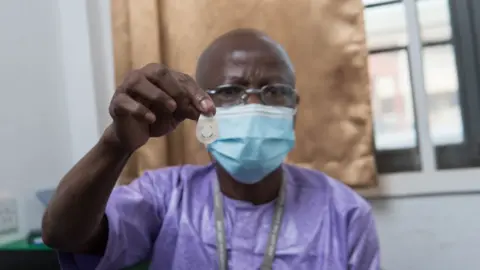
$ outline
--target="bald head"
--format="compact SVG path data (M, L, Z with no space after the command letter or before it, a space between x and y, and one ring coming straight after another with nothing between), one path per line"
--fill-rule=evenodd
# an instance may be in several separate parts
M196 76L197 83L204 89L212 89L223 84L239 84L251 87L260 87L267 84L274 83L282 83L294 86L295 80L293 66L285 50L277 43L265 34L257 30L249 29L238 29L229 32L221 36L212 42L201 55L197 63Z

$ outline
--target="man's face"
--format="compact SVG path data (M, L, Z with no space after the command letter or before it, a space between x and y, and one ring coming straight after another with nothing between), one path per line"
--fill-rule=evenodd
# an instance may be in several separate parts
M296 108L299 100L295 88L295 77L292 64L284 50L277 44L263 34L253 30L234 31L219 38L210 45L200 57L197 67L196 80L200 87L206 90L218 108L237 106L243 104L261 104L271 106L280 106L292 108ZM213 155L209 155L213 161Z
M213 46L197 68L197 80L202 88L208 90L217 107L226 107L246 103L250 104L255 103L276 106L296 107L297 101L295 89L295 78L292 67L285 53L275 44L262 38L242 37L223 41Z
M294 98L290 99L287 92L287 97L266 98L266 94L262 95L258 93L254 94L248 94L240 101L249 104L263 104L275 106L284 106L294 108L298 105L299 99L295 89L295 77L293 68L287 55L278 45L267 39L249 36L250 37L234 37L230 39L225 39L213 44L200 58L197 69L196 76L197 82L201 87L209 92L217 107L239 105L239 100L236 91L228 87L233 85L237 89L241 88L246 89L254 89L258 90L272 87L292 91ZM226 90L223 95L212 93L215 92L220 93L221 90ZM214 160L213 156L209 154L210 158Z

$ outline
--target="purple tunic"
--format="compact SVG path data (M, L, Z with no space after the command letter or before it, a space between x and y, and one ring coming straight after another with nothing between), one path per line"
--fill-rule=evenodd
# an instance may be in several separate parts
M60 253L61 269L73 269L90 270L94 269L111 270L121 269L147 259L151 260L150 269L201 270L218 269L214 220L212 182L217 178L213 165L198 166L187 165L150 171L129 185L115 188L109 200L106 211L109 223L108 243L103 257ZM288 181L284 215L277 246L273 269L338 270L379 270L379 246L374 221L369 204L348 187L320 172L283 164L288 176ZM270 229L275 202L262 205L254 205L247 202L234 200L224 196L225 228L229 269L260 269Z

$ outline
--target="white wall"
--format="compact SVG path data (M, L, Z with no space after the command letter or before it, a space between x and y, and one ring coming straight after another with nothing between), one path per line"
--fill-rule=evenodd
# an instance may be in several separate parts
M37 201L34 194L37 189L53 187L70 166L90 148L108 121L106 111L108 98L113 90L111 39L108 31L110 22L108 0L95 1L31 0L0 0L0 31L2 38L0 45L0 81L2 85L0 104L0 172L0 193L19 198L21 229L18 233L0 237L0 243L23 236L28 230L39 226L43 208ZM376 215L383 253L383 265L386 270L480 270L480 219L479 214L480 194L460 195L449 194L448 191L463 192L474 188L480 191L480 186L475 179L480 175L479 169L448 172L432 172L412 174L398 174L380 177L380 189L365 194L372 196L426 194L439 192L448 194L416 198L402 198L373 200L372 204Z
M18 233L0 236L0 242L4 242L24 236L30 229L39 228L41 216L44 208L34 196L37 190L55 187L61 177L97 140L99 132L108 120L105 113L101 118L97 117L97 108L105 112L106 104L97 104L95 100L102 100L102 95L95 96L95 92L108 93L108 91L95 91L95 88L112 88L113 76L111 60L111 39L108 35L98 34L109 27L109 1L89 1L88 8L85 1L41 0L8 0L0 2L0 81L1 85L0 110L0 173L0 195L17 198L20 226ZM95 72L102 77L103 81L99 82ZM108 45L108 51L103 50Z
M480 219L479 214L480 194L448 195L412 198L377 200L372 201L379 233L382 251L382 264L385 270L480 270ZM451 182L457 180L452 178Z

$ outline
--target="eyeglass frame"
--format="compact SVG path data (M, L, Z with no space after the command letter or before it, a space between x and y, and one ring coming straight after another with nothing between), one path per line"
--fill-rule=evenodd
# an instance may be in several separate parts
M264 100L263 101L263 96L264 90L268 87L272 86L277 85L287 86L291 88L293 95L293 103L291 108L295 108L298 104L299 97L295 88L287 84L278 83L270 84L265 85L260 88L247 87L239 84L223 84L218 86L214 89L209 89L205 92L210 95L214 95L218 93L221 89L218 88L233 86L242 88L244 93L240 98L242 102L238 104L234 104L226 106L218 106L221 107L228 107L248 104L247 101L248 96L254 94L259 96L259 98L263 105L288 107L290 106L276 105L272 105L266 104Z

